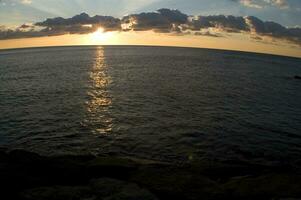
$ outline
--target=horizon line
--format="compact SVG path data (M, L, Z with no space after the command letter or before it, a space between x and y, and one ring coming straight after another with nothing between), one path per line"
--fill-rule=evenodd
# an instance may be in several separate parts
M300 57L296 56L289 55L277 54L261 52L249 51L237 50L217 48L203 47L199 47L179 46L175 46L169 45L171 46L165 45L141 45L137 44L133 45L115 44L105 45L90 44L90 45L85 44L81 45L79 44L75 44L77 45L66 45L48 46L44 46L24 47L20 47L4 48L0 49L0 54L4 51L24 50L29 49L36 49L43 48L41 49L54 48L61 48L65 47L69 48L74 47L120 47L153 47L172 48L181 48L200 49L204 50L221 51L225 51L237 53L253 54L270 56L279 57L283 57L301 60L301 54Z

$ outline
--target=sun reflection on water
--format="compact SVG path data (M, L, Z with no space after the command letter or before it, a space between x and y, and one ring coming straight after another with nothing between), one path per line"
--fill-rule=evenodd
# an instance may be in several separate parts
M95 59L93 66L89 75L91 83L90 88L88 92L89 100L87 103L87 109L89 117L89 123L92 128L93 134L109 134L112 129L112 119L109 115L109 109L112 103L111 97L108 91L108 87L111 82L111 78L107 72L107 66L105 62L104 51L103 47L99 47L96 52Z

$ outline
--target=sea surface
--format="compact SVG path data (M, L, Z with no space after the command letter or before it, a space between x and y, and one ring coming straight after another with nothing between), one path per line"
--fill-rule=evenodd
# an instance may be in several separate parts
M269 164L288 163L297 166L301 164L301 81L293 77L297 75L301 76L301 59L260 54L205 49L131 46L85 46L81 47L62 47L21 49L0 51L0 147L12 149L20 148L45 155L68 154L83 154L88 153L127 156L173 162L187 162L193 160L245 161L253 163L265 163Z

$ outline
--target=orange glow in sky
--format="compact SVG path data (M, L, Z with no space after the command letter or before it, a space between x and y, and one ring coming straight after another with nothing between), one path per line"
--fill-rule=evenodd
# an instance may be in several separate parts
M104 29L100 27L97 31L87 36L91 38L89 39L91 44L108 43L113 43L117 36L116 33L118 32L105 32L105 30Z
M136 31L120 32L116 31L110 32L106 32L103 28L99 28L96 32L89 34L77 34L46 37L20 39L0 40L0 49L15 48L30 47L53 46L87 45L142 45L165 46L195 47L233 50L254 52L301 57L301 47L295 45L283 42L272 43L253 40L250 40L250 35L244 34L233 34L219 37L188 35L176 35L161 33L156 33L152 31Z

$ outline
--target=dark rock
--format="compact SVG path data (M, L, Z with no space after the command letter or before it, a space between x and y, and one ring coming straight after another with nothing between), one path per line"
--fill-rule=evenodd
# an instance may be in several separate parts
M252 176L232 178L231 180L223 185L224 191L225 194L230 195L229 198L249 199L268 198L280 198L301 197L301 178L300 176L285 174L267 174L269 175L264 175L257 177L252 177Z
M217 199L221 196L221 191L217 183L209 179L202 175L190 173L190 172L183 169L171 167L165 167L161 168L155 167L141 167L137 172L132 178L132 181L138 184L147 188L161 199L185 199L189 200L200 199Z
M27 199L31 200L56 199L63 199L118 200L147 200L162 199L185 200L210 199L263 199L296 198L301 197L301 174L294 168L258 165L243 162L231 161L220 163L194 160L181 165L143 160L110 156L96 157L88 155L78 156L66 156L46 157L21 150L16 150L9 153L0 150L0 191L2 199Z
M3 163L8 161L8 155L5 148L0 148L0 163Z
M107 178L102 178L100 179L92 180L90 185L92 189L95 193L97 197L97 199L114 200L157 200L157 198L151 193L148 190L140 188L139 186L133 183Z
M105 198L103 199L108 200L158 200L158 199L155 195L151 193L147 190L146 189L142 189L136 185L134 184L130 184L128 185L127 185L119 192Z
M294 76L294 79L301 79L301 76L296 76L298 75Z
M22 193L20 198L28 200L73 200L92 199L96 197L91 192L90 188L82 186L72 186L74 187L66 186L54 186L50 187L41 187L28 190Z
M115 178L124 179L128 177L137 167L138 163L129 159L124 158L112 157L99 157L87 163L86 168L87 166L87 171L91 174L98 176L109 176Z
M91 180L91 181L90 185L93 190L99 196L105 197L110 196L116 193L118 193L125 184L124 182L119 180L108 178L99 178L101 179L97 179Z
M26 163L34 163L42 160L43 158L43 157L36 153L26 151L24 150L18 149L9 152L9 158L11 162Z

